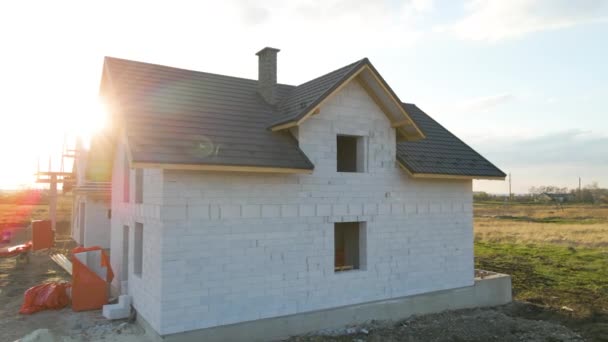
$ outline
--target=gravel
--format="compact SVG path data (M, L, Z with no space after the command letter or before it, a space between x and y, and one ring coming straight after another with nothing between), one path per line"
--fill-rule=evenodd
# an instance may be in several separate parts
M353 326L343 329L321 331L315 334L293 337L288 340L290 342L360 341L373 342L412 341L425 341L433 342L448 341L452 342L463 341L518 341L543 342L574 341L585 341L580 335L561 325L552 322L531 320L525 318L509 316L509 312L513 311L509 306L518 304L512 304L496 308L459 310L421 316L415 316L403 321L395 322L372 322L358 326Z

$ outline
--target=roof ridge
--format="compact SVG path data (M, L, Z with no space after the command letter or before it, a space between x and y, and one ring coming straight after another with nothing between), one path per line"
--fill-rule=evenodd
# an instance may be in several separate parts
M157 67L185 72L203 74L212 76L216 76L241 80L255 82L259 80L247 78L222 74L203 71L182 68L176 67L160 64L121 58L109 56L104 56L104 60L125 62ZM297 86L289 84L281 83L277 83L277 85L284 86L293 87Z
M369 59L366 57L346 65L333 70L310 80L295 86L296 88L302 86L303 86L318 80L319 79L333 73L346 69L350 67L352 68L359 64L363 62L369 62Z
M303 94L297 92L306 91L307 87L314 87L314 84L319 82L325 78L330 81L333 81L327 89L320 93L318 93L308 101L301 102L307 106L299 108L296 117L301 115L317 102L335 89L336 86L340 84L346 79L351 76L351 74L365 64L370 64L369 59L366 57L329 72L303 83L293 88L290 92L286 94L276 106L279 111L283 111L288 110L289 107L294 107L294 103L291 103ZM286 120L284 116L283 118L279 118L270 123L271 127L280 123ZM336 80L332 79L337 76ZM294 112L290 115L293 116Z

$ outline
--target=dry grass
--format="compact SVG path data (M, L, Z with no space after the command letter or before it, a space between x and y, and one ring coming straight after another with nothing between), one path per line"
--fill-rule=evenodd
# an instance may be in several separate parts
M564 206L563 210L551 205L514 205L510 206L490 204L475 204L475 241L513 243L517 244L538 243L547 243L571 246L600 247L608 247L608 206L578 205Z
M48 205L44 204L25 204L16 203L12 204L0 204L0 227L21 226L29 224L30 220L48 219ZM70 221L72 206L72 196L60 196L58 201L57 210L57 221Z
M474 215L477 217L511 216L536 218L559 217L565 219L581 220L594 218L595 219L608 222L608 205L574 204L564 204L561 208L551 204L497 204L475 203L474 210Z
M552 205L528 204L506 205L493 203L476 203L474 209L475 247L475 263L478 268L510 274L512 279L514 299L542 305L538 317L532 319L554 320L568 326L579 332L589 341L607 341L608 331L608 250L608 206L580 205L564 205L563 210Z

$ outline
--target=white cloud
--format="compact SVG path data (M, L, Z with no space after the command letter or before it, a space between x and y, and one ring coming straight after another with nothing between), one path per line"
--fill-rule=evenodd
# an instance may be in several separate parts
M482 147L480 149L489 154L494 155L493 159L514 166L538 166L561 165L565 164L589 167L600 166L608 166L608 155L605 151L608 147L608 136L603 132L596 132L578 129L559 131L532 137L513 136L509 137L489 137L476 141L475 145Z
M460 112L485 112L490 109L509 102L514 100L515 96L510 93L504 93L495 95L475 98L461 103L456 105L454 109Z
M608 2L601 0L513 0L505 1L483 0L472 0L465 4L466 16L454 24L443 29L464 40L487 41L493 42L505 39L516 38L532 32L565 28L585 23L608 21Z
M491 109L513 101L517 98L512 93L502 93L500 94L472 98L452 103L438 103L430 100L429 103L423 103L424 107L432 113L448 113L452 114L463 113L469 114L480 113L486 113Z
M597 181L604 186L608 185L608 155L605 151L608 147L608 136L603 132L596 132L585 130L574 129L563 131L556 131L546 134L529 137L514 136L508 137L487 137L483 139L467 139L471 146L507 173L512 173L514 179L513 188L515 193L525 193L530 186L551 185L573 187L579 176L583 178L585 183ZM476 182L475 190L488 191L498 193L505 193L507 188L503 182Z
M412 8L420 12L431 12L434 8L434 1L432 0L412 0L411 3Z

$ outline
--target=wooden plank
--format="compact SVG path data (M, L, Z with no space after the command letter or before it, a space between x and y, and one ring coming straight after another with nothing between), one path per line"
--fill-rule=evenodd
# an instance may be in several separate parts
M53 254L55 255L51 255L51 259L57 264L65 270L68 274L72 275L72 264L65 255L61 254Z
M411 120L407 119L396 122L394 122L390 125L394 128L396 128L402 126L409 125L413 125L413 122Z
M408 169L400 162L398 162L399 166L408 173L411 177L415 178L424 179L447 179L470 180L478 179L493 180L504 180L506 177L488 176L478 176L458 175L440 174L418 173L413 173Z
M397 99L393 96L392 92L388 90L384 83L376 73L370 67L366 65L365 67L388 96L395 104L405 117L406 118L413 122L410 115L406 111L403 107L402 103ZM416 130L422 139L426 138L426 135L422 132L418 126L414 124Z
M184 164L157 163L136 162L132 164L132 168L157 168L162 169L185 170L212 171L248 172L271 173L297 173L310 174L314 171L310 169L282 168L274 167L235 166L225 165Z
M335 269L336 272L351 270L355 269L353 265L346 265L344 266L336 266Z

